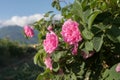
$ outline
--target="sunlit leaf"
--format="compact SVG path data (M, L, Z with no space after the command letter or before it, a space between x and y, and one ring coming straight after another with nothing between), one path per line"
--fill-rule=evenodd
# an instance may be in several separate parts
M42 49L37 52L39 53L36 53L35 57L34 55L34 63L40 66L44 66L43 58L47 55L45 54L43 49Z
M91 41L87 41L86 43L85 41L85 49L89 51L93 51L93 43Z
M93 22L95 19L97 15L101 13L101 11L97 11L99 10L95 11L89 16L88 21L88 28L91 29L91 27L93 23Z
M94 48L96 52L100 51L101 48L103 43L103 36L99 36L101 37L94 37L92 41L93 43Z
M82 19L83 22L85 22L84 17L83 11L81 3L77 0L74 1L76 2L74 2L72 11L73 13L74 14L78 16Z
M82 35L85 39L90 40L93 38L94 34L90 31L89 31L86 29L85 28L82 32Z

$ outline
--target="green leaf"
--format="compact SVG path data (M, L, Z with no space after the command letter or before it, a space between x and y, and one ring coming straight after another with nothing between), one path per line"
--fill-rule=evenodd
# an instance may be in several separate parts
M116 72L115 69L117 65L116 63L112 68L108 69L106 69L102 76L104 80L120 80L120 73Z
M100 37L94 37L92 41L93 43L94 48L96 52L99 52L102 46L103 42L103 35Z
M97 15L101 13L102 12L98 10L96 11L95 11L89 16L88 21L88 29L91 29L91 27L93 23L93 22L95 19Z
M45 17L49 17L50 14L54 12L53 11L49 11L43 16Z
M60 66L57 62L54 62L52 66L53 67L53 71L57 72L59 70Z
M77 0L75 0L74 5L73 3L72 13L80 17L85 24L85 22L83 12L82 6L80 2Z
M57 2L57 1L54 0L51 5L53 6L51 7L55 7L55 6Z
M71 79L73 80L77 80L77 78L75 74L73 73L71 73Z
M84 48L82 49L80 50L84 52L87 54L89 54L89 52L86 48Z
M85 29L82 31L82 35L85 39L90 40L94 37L94 34L90 31L89 31L86 29Z
M66 51L61 51L57 52L56 50L56 52L52 54L52 59L56 62L58 62L60 58L64 57L66 55Z
M38 75L36 80L48 80L52 78L53 76L50 72L50 71L51 70L47 69L44 71L45 72Z
M104 31L108 29L111 29L111 25L104 25L103 23L99 23L99 24L93 26L101 30L101 31L105 30Z
M85 69L85 62L82 62L81 66L80 64L81 69L80 67L80 71L81 72L77 73L78 74L80 78L82 78L85 72L84 67Z
M107 8L107 3L106 2L102 2L101 7L102 11L106 10L108 7Z
M61 10L61 8L59 0L54 0L51 5L53 6L51 7L55 7L57 10Z
M84 10L87 6L87 0L83 0L81 3L81 4Z
M44 66L43 58L47 55L45 54L43 49L42 49L37 52L39 53L36 53L35 57L34 55L34 64L36 64L40 66Z
M77 80L77 79L76 75L72 72L69 74L64 75L64 80Z
M53 14L50 16L50 20L52 20L54 18L55 14Z
M110 1L110 6L116 7L115 6L117 5L117 1L120 1L118 0L110 0L109 3Z
M85 49L89 51L93 51L93 43L91 41L87 41L86 43L85 41Z
M95 8L97 4L96 5L97 1L98 0L92 0L90 3L90 8L94 9Z
M36 55L34 57L34 64L37 64L40 53L36 53Z
M110 40L116 43L117 42L119 42L120 44L120 27L114 26L113 25L111 29L107 31L107 35Z
M79 47L79 49L82 49L85 43L86 42L82 42Z

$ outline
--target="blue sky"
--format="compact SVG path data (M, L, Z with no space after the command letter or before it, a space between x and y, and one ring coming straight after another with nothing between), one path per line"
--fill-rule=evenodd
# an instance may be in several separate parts
M53 12L57 14L54 19L58 20L62 18L62 16L61 16L59 11L58 11L54 8L51 6L51 4L53 0L0 0L0 27L3 26L17 25L23 27L25 25L32 24L34 22L39 20L44 17L44 13L48 12L49 11L55 11ZM75 0L63 0L61 1L66 1L69 5L69 2L73 2ZM66 3L61 3L63 7L63 5Z
M52 0L0 0L0 20L3 20L11 18L13 16L26 16L34 14L39 13L41 14L46 12L50 10L52 10L56 12L57 13L58 13L55 9L51 7Z

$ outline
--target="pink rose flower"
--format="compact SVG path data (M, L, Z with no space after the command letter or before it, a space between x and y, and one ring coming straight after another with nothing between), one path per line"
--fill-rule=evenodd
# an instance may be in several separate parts
M52 31L49 33L47 33L46 38L43 42L43 45L46 52L50 54L57 48L58 44L58 39L57 35L53 32Z
M73 21L70 19L66 21L65 21L62 27L62 29L61 34L65 42L69 43L70 45L73 44L77 43L82 40L81 34L78 27L79 25L77 22Z
M95 51L92 51L89 53L88 54L83 51L82 50L81 55L82 55L84 59L86 59L92 56L93 56L94 52Z
M29 26L25 26L24 28L24 32L27 37L33 37L34 36L34 32L32 28Z
M117 65L115 70L117 71L115 72L120 72L120 63L117 64L119 65Z
M74 47L72 51L72 54L75 55L77 55L78 45L78 43L76 43L75 42Z
M52 70L52 60L49 56L47 57L46 57L44 62L47 68L50 68L48 69Z

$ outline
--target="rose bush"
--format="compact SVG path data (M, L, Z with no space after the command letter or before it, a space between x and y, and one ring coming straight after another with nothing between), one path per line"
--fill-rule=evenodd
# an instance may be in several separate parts
M59 0L53 0L52 6L56 8L57 10L61 11L62 19L60 20L55 20L53 19L55 14L52 13L52 11L49 12L44 15L44 18L34 23L33 25L39 32L38 37L39 35L39 50L36 54L34 58L34 63L38 65L44 69L44 72L39 75L38 74L37 80L119 80L120 78L119 68L120 56L120 5L120 1L118 0L74 0L74 2L70 4L66 3L66 5L61 7L60 5L61 1ZM47 21L46 18L50 18Z

